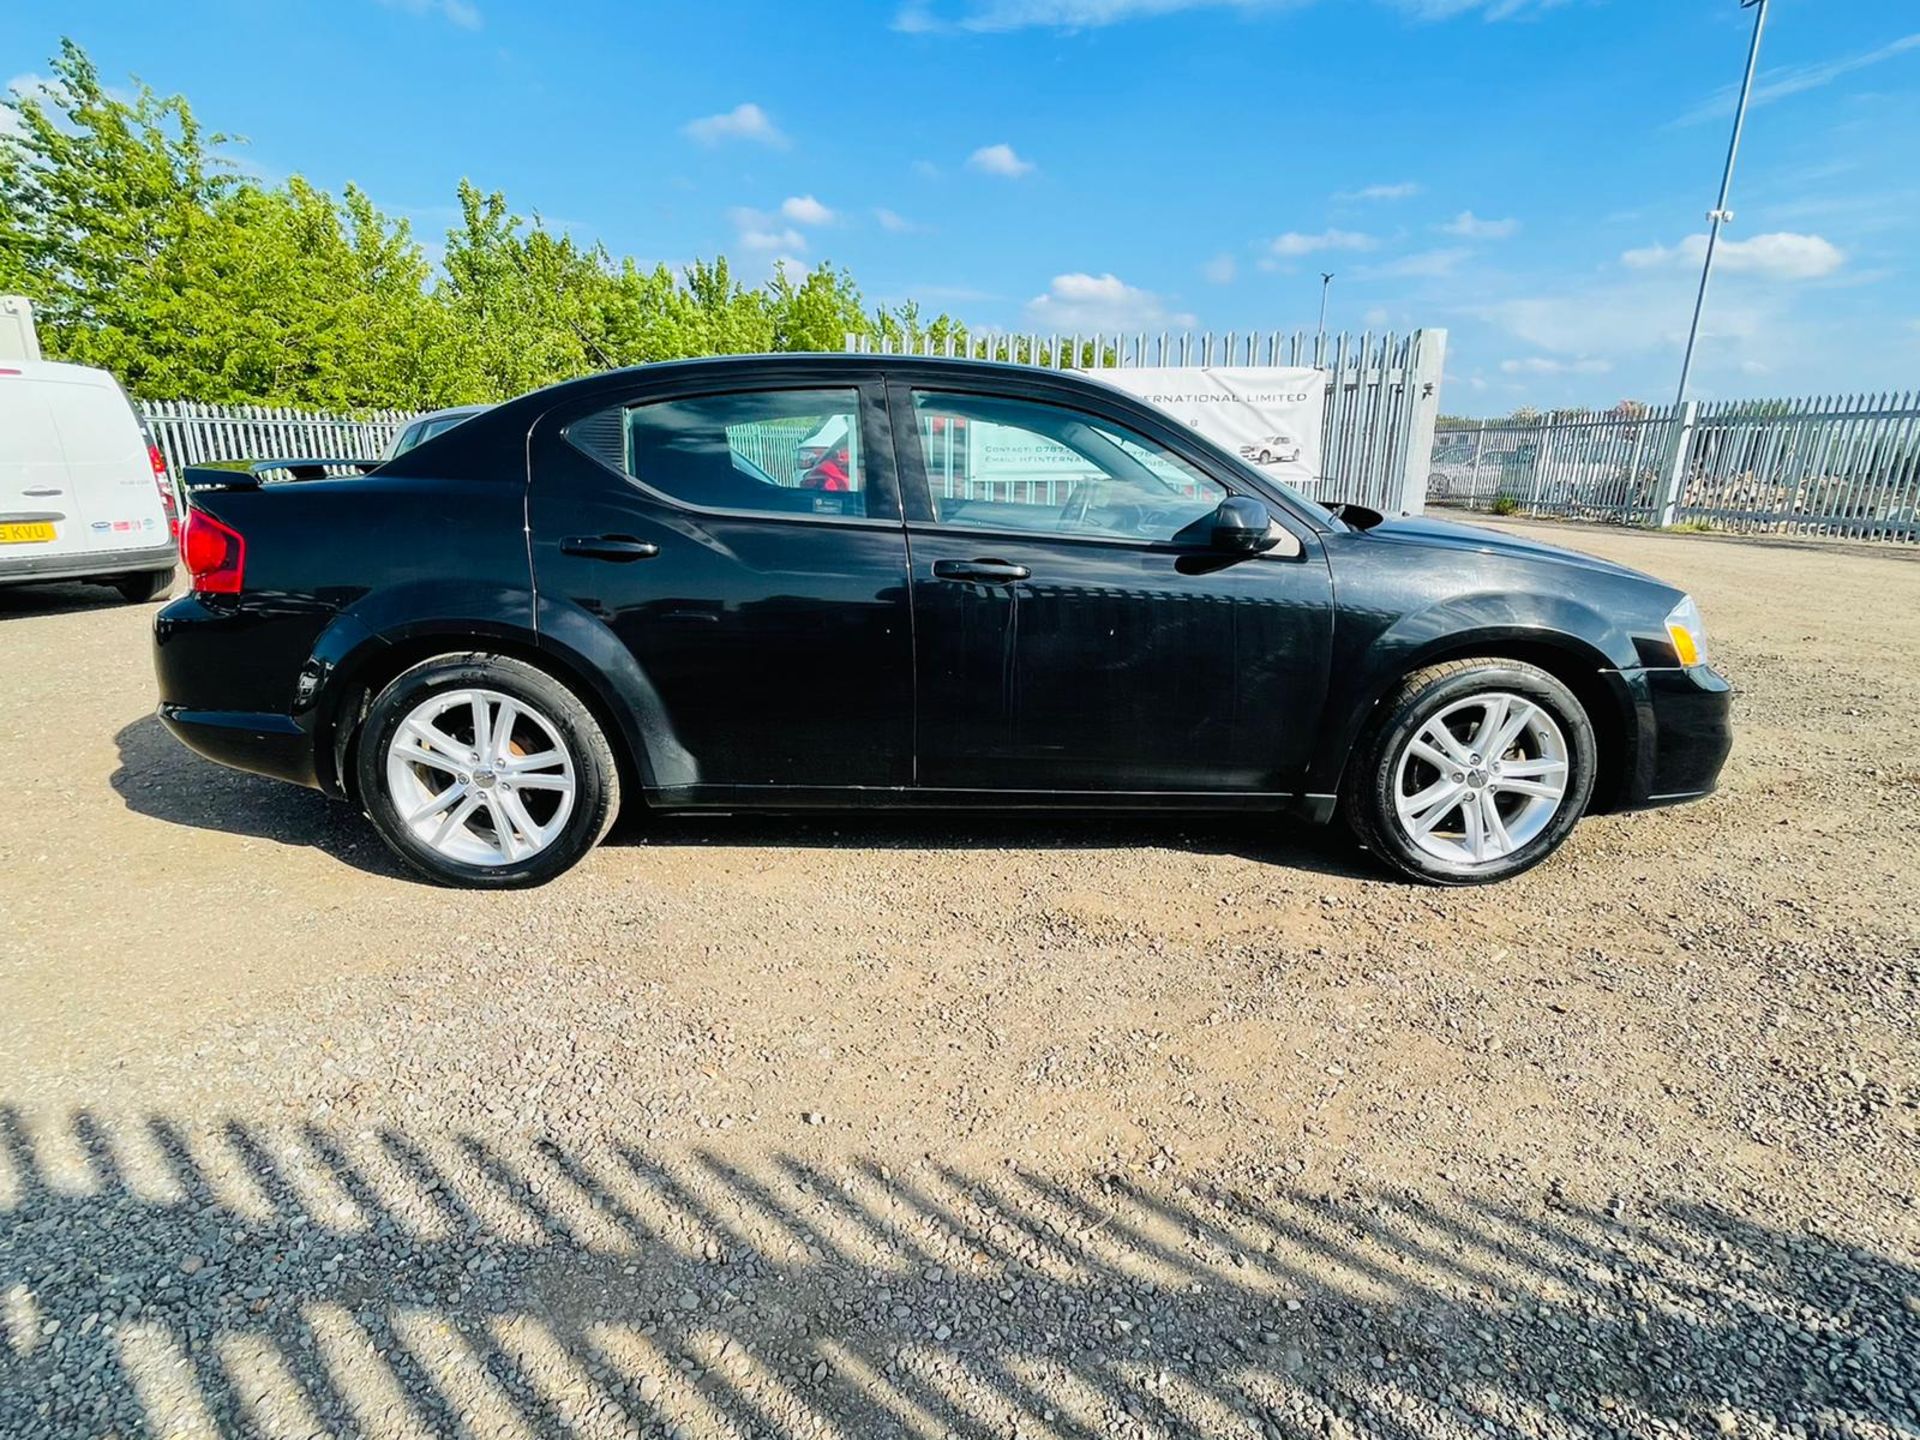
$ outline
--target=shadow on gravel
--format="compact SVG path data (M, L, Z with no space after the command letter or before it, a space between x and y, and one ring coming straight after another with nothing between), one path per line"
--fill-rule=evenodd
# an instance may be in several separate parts
M0 624L10 619L58 615L82 611L115 608L136 608L150 611L159 607L161 601L133 606L109 586L72 583L47 585L0 586Z
M1386 875L1347 843L1344 830L1315 827L1283 817L1187 817L1000 815L965 812L937 816L854 812L829 815L627 816L608 843L671 846L739 845L841 849L1055 850L1153 845L1196 853L1227 854L1317 873L1378 879ZM390 856L362 814L318 792L214 765L185 748L150 714L125 726L115 736L120 762L109 783L131 810L171 823L318 848L342 862L376 874L419 881Z
M1377 880L1390 877L1353 846L1343 826L1320 827L1282 815L1232 816L995 813L976 811L929 813L858 811L828 814L644 815L615 829L610 843L661 846L758 846L819 849L1054 850L1157 847L1198 854L1222 854L1314 873Z
M362 815L314 790L233 770L200 758L169 734L151 713L122 727L114 736L120 762L108 782L130 810L178 825L255 837L282 844L312 846L349 865L378 875L407 878L409 874L393 859Z
M1526 1208L1350 1189L1319 1194L1292 1180L1244 1190L1191 1179L1063 1178L1009 1166L970 1172L925 1159L900 1172L867 1161L697 1150L666 1154L621 1141L582 1145L374 1127L190 1125L163 1117L36 1116L0 1106L0 1426L6 1434L970 1436L1503 1437L1736 1433L1908 1437L1920 1421L1911 1357L1920 1353L1920 1272L1816 1233L1786 1233L1710 1206L1672 1201L1588 1209L1550 1195Z

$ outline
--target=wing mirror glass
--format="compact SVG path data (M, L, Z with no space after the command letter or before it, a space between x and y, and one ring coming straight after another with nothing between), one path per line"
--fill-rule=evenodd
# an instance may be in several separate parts
M1277 550L1287 556L1298 555L1301 548L1297 537L1274 521L1266 505L1256 497L1232 496L1223 501L1213 515L1212 548L1225 552L1247 555Z

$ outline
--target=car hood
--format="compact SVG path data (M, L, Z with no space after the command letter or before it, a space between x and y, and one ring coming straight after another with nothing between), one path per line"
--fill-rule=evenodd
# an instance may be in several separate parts
M1473 525L1413 517L1385 520L1363 532L1372 538L1391 542L1510 556L1555 563L1632 578L1664 586L1663 582L1635 569L1564 548Z

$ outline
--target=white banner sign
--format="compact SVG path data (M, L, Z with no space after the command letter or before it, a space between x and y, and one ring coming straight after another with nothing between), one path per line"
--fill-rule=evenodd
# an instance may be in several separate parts
M1170 367L1099 369L1085 373L1158 406L1224 448L1311 494L1320 469L1325 372L1308 367L1251 367L1229 368Z

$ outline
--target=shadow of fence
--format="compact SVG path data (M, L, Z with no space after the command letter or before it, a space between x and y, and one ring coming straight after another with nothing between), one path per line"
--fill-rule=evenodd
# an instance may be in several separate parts
M1499 1436L1749 1432L1912 1437L1920 1412L1920 1274L1893 1259L1694 1203L1430 1202L1417 1196L990 1169L792 1153L656 1152L637 1142L587 1146L456 1133L0 1111L0 1430L9 1435L882 1436Z

